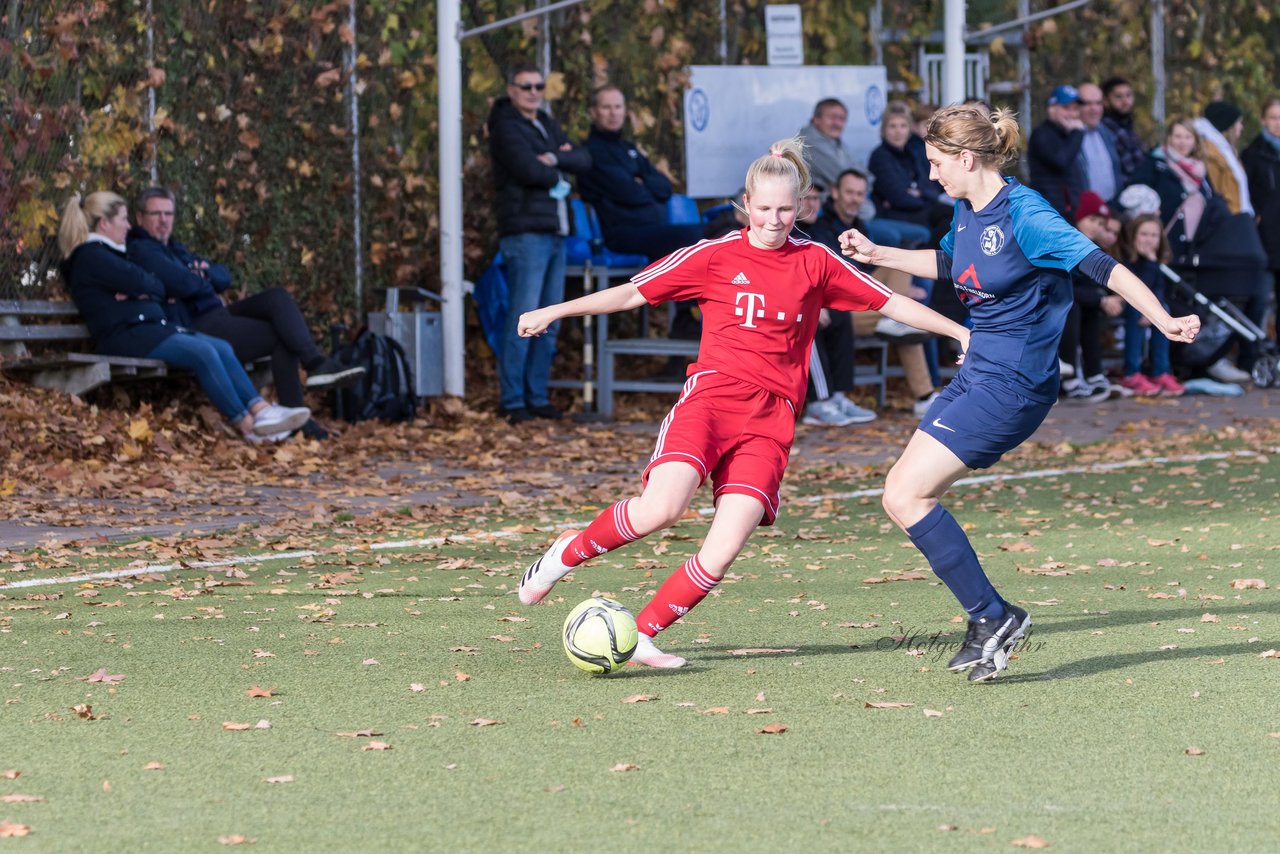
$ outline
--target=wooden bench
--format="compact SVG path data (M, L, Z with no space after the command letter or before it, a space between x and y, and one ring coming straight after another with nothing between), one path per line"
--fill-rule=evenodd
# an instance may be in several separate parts
M615 392L666 392L677 393L684 387L684 378L617 379L616 374L616 359L621 356L658 356L696 358L699 346L696 340L661 338L607 338L607 324L598 324L599 346L599 397L597 413L602 418L613 418ZM869 358L869 364L855 365L853 384L857 386L874 386L878 406L884 407L887 373L887 345L879 339L858 339L855 345L855 356L864 355Z
M172 375L189 376L186 371L172 369L161 360L103 355L92 352L92 341L88 329L80 320L79 311L73 303L63 300L0 300L0 367L4 372L20 376L35 386L80 395L106 384L119 381L164 377ZM262 360L246 367L256 384L262 384L270 360Z

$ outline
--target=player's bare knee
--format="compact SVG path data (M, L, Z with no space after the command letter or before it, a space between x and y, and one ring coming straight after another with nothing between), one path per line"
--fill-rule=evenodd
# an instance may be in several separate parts
M908 489L895 486L887 486L882 496L882 505L886 513L894 523L905 530L911 524L923 515L922 508L929 503L930 499L925 498Z

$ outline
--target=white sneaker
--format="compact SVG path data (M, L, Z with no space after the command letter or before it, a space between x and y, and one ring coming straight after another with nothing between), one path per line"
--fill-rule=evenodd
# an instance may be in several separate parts
M685 659L679 656L664 653L656 648L651 637L643 633L639 633L635 650L630 660L656 668L671 669L682 667L687 663Z
M1232 364L1224 356L1208 368L1207 372L1214 379L1226 383L1247 384L1251 379L1251 375Z
M1095 375L1084 379L1085 384L1095 389L1106 391L1108 399L1132 398L1134 394L1133 390L1119 384L1111 383L1104 375Z
M1061 389L1064 399L1069 403L1097 403L1109 398L1109 389L1105 387L1099 387L1077 379L1073 379L1061 384Z
M270 444L282 442L290 438L294 434L288 431L278 433L264 436L253 433L243 434L244 439L251 444Z
M302 427L311 417L311 410L305 407L285 407L274 404L269 404L255 415L252 430L258 436L269 436L282 432L292 432Z
M1075 370L1074 366L1059 358L1060 377L1064 379L1075 378Z
M801 423L813 426L831 426L842 427L854 423L853 418L846 414L834 398L829 398L825 400L814 401L806 406Z
M933 337L931 333L910 326L888 317L881 317L877 322L874 331L877 336L888 339L894 343L903 344L922 343Z
M868 423L876 420L878 416L874 411L859 406L842 393L836 393L831 397L853 424Z
M927 412L932 404L939 397L939 391L935 391L925 398L915 401L913 405L913 413L915 417L922 418Z
M518 597L523 604L530 605L540 602L553 588L557 582L574 569L565 565L562 560L563 553L579 532L571 530L560 534L542 557L529 566L518 586Z

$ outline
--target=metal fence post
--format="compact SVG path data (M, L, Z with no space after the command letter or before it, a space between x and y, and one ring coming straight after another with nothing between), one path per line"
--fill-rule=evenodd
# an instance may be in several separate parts
M358 0L350 0L348 19L348 28L350 32L350 43L344 47L348 85L349 115L351 133L352 179L352 207L354 287L355 309L357 316L363 316L362 206L359 110L359 93L357 73L357 10Z

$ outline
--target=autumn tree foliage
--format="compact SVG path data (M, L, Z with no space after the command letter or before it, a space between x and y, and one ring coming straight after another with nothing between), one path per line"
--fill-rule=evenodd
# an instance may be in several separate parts
M150 19L144 0L8 0L0 18L0 298L57 294L53 238L60 209L73 191L113 188L129 197L155 178L180 194L182 240L235 266L248 290L282 283L299 295L313 320L350 319L378 302L374 288L395 284L438 287L436 5L428 0L355 0L354 25L345 0L204 0L198 3L154 3ZM677 183L683 182L682 97L690 65L722 62L719 5L691 0L591 0L550 14L545 30L536 18L463 40L466 273L476 276L495 250L483 125L492 99L502 93L502 68L515 61L538 61L543 43L550 43L550 106L571 135L586 135L586 99L594 87L610 81L628 92L632 133ZM1215 96L1236 99L1251 117L1276 87L1280 24L1269 4L1238 0L1210 4L1166 0L1167 113L1197 110ZM1031 30L1034 103L1059 83L1121 72L1135 81L1142 128L1153 140L1150 1L1098 0L1078 10L1037 23ZM874 60L874 0L803 3L806 59L810 64L864 64ZM916 49L941 27L942 1L882 0L881 24L895 32L879 54L908 96L917 84ZM764 0L727 0L723 61L733 64L765 63ZM514 0L461 0L464 29L514 14L528 6ZM973 0L968 11L970 29L1014 17L1014 0ZM992 44L993 78L1013 80L1018 32ZM354 188L359 187L365 306L354 305L355 233ZM351 51L357 75L358 140L352 133Z

